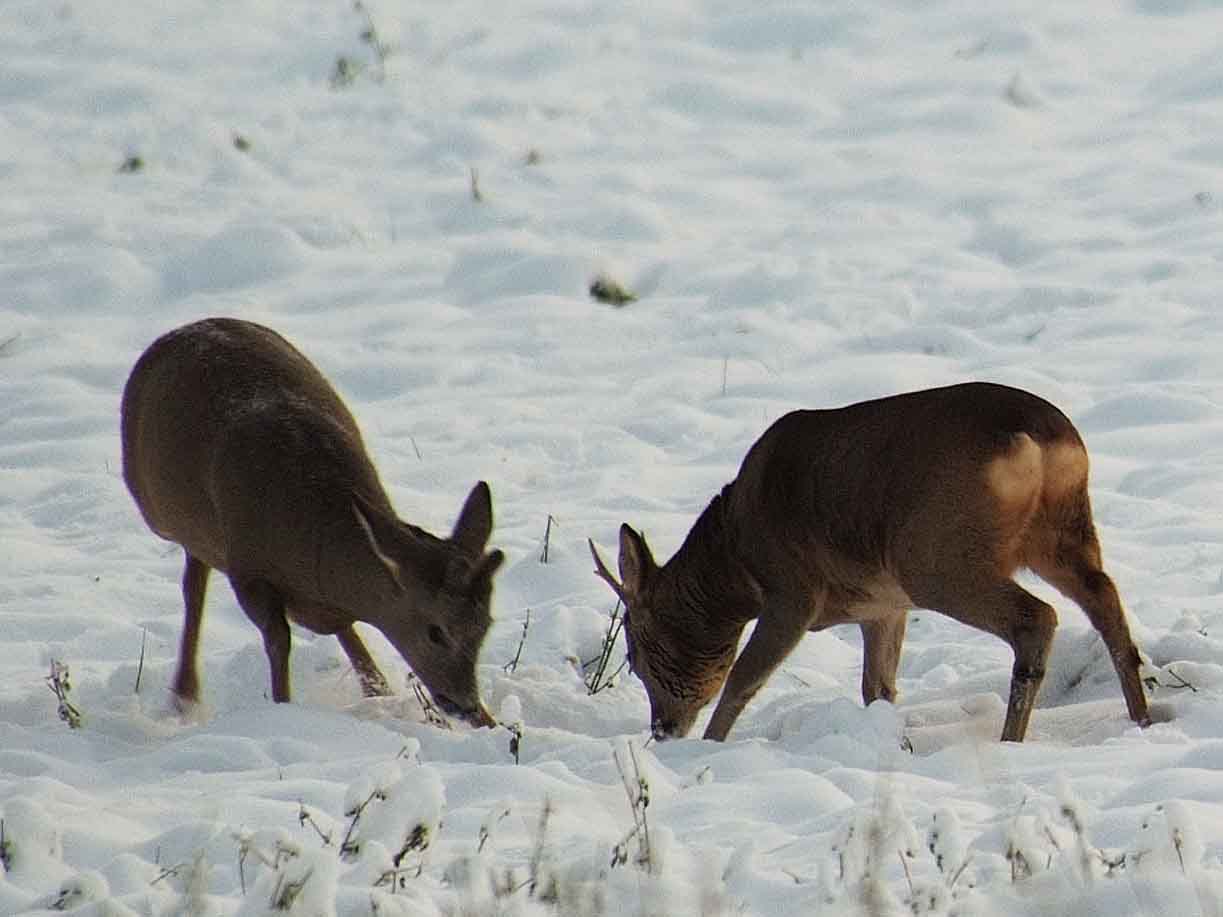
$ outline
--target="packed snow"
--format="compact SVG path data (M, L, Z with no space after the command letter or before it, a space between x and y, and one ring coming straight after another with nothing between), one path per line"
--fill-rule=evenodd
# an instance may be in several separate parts
M9 0L0 14L0 914L381 917L415 915L1223 915L1223 204L1223 8L1210 0L1126 0L1122 3L882 2L431 3ZM618 642L596 673L615 598L592 571L588 537L611 559L622 520L643 530L664 560L760 434L780 414L973 378L1016 384L1050 399L1073 417L1092 453L1092 497L1105 555L1144 655L1155 724L1131 724L1106 650L1079 610L1033 578L1022 582L1057 605L1061 623L1026 742L999 744L1012 656L1003 642L926 611L911 616L895 704L861 705L861 637L852 626L807 636L719 744L693 738L650 742L648 701ZM491 484L496 524L490 546L505 550L478 674L496 729L431 725L389 643L364 631L396 694L367 700L335 639L294 631L293 703L273 705L261 639L216 575L203 624L203 708L180 716L169 700L181 622L181 551L146 529L121 479L117 404L130 365L160 332L207 315L238 315L276 328L316 362L350 404L401 517L444 535L476 480ZM590 297L595 279L626 291L622 303Z

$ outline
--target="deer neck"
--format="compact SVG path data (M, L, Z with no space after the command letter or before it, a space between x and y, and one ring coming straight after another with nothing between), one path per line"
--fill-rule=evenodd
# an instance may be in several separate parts
M345 610L352 619L367 623L381 630L388 623L387 615L401 615L406 592L409 602L412 593L434 591L443 581L447 564L454 551L441 539L408 523L400 523L401 533L392 544L379 544L384 553L392 557L399 568L395 576L377 555L350 510L318 544L318 590L326 605ZM388 504L386 512L393 516Z
M761 604L760 586L737 556L732 531L728 525L727 511L732 484L727 484L699 516L681 547L661 571L664 585L670 593L670 605L676 609L676 622L685 626L685 633L714 645L737 639L745 624L759 615Z

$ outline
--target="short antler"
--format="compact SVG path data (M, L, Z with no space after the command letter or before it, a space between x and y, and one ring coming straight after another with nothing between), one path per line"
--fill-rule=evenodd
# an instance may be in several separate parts
M610 586L623 603L627 604L624 587L609 571L598 553L592 539L588 539L588 544L597 569L594 572Z

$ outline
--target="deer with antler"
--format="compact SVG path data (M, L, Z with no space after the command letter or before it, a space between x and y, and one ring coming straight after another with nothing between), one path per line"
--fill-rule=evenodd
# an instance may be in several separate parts
M1057 407L1029 392L991 383L968 383L886 397L830 410L795 410L776 421L749 450L736 476L700 515L676 555L659 567L642 535L626 524L619 531L619 579L612 575L590 541L597 572L624 602L629 663L646 687L655 737L685 736L702 708L722 691L703 737L723 741L742 710L806 633L845 623L857 623L865 644L861 691L864 702L896 698L896 674L910 608L931 609L1005 640L1015 653L1002 740L1021 741L1026 733L1057 622L1055 610L1012 579L1021 567L1032 571L1078 604L1106 643L1131 719L1142 726L1151 721L1139 673L1140 662L1115 585L1104 571L1088 493L1088 455L1077 429ZM751 620L757 623L740 654L740 637Z

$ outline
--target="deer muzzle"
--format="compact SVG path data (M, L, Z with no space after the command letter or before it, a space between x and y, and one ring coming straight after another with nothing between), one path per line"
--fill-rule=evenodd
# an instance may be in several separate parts
M654 739L661 742L682 735L677 728L675 723L656 718L652 721L651 728L651 732Z
M434 693L433 697L434 703L447 715L462 720L472 726L479 728L496 726L496 721L483 704L478 699L474 707L461 704L442 694Z

